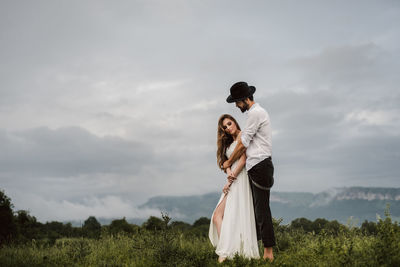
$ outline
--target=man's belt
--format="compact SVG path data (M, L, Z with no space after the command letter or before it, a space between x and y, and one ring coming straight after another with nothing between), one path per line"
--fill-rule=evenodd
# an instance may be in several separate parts
M250 179L253 184L257 187L263 190L269 190L273 187L265 187L260 185L251 179Z

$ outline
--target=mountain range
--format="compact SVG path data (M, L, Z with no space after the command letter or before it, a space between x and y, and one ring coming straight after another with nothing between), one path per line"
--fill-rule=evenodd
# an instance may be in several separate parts
M359 225L366 220L376 222L379 217L383 218L388 204L390 215L393 220L400 221L400 188L358 187L343 187L341 188L333 188L319 193L297 192L281 192L271 191L270 203L272 216L277 219L282 218L284 224L288 224L294 219L303 217L312 220L319 218L324 218L330 220L337 220L344 224ZM201 195L181 196L159 196L150 198L147 202L140 206L141 209L147 208L156 209L168 213L173 220L178 220L192 223L200 217L206 217L210 218L221 194L218 192L213 192Z

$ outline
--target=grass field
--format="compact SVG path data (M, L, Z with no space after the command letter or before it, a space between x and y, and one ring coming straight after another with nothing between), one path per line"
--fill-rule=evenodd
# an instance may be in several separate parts
M104 230L99 239L81 238L63 238L50 242L46 240L31 241L24 244L11 244L0 248L0 266L400 266L400 232L398 224L392 222L390 216L379 221L377 225L378 233L373 235L362 233L358 227L344 226L335 233L323 230L318 234L301 230L294 230L287 226L275 221L275 225L277 244L275 248L275 260L272 264L261 260L250 260L237 255L234 259L228 260L221 264L217 264L217 256L207 236L207 229L205 225L202 231L193 232L173 229L166 224L165 229L151 231L138 227L135 233L127 234L111 234Z

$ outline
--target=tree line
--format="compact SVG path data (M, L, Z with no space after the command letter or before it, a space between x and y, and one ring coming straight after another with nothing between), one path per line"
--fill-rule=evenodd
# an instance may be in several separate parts
M5 244L16 243L25 243L34 240L45 240L52 244L59 238L65 238L82 237L95 239L99 239L102 234L115 235L119 233L134 234L138 233L142 230L153 231L158 231L165 228L165 219L151 216L141 225L131 224L125 218L112 220L109 225L101 225L95 216L89 216L80 227L76 227L69 223L65 223L54 221L43 223L37 221L36 217L29 214L29 211L23 210L13 211L14 207L9 197L5 194L3 190L0 190L0 246ZM206 236L208 233L208 227L210 223L210 219L203 217L197 220L192 224L181 221L176 221L168 222L168 228L179 231L190 231L192 235L201 236Z
M62 238L82 237L95 239L99 239L102 234L111 235L115 235L119 233L133 234L137 234L143 231L159 231L166 228L192 236L207 237L210 222L210 218L202 217L191 224L181 221L171 221L156 217L151 215L142 225L130 224L125 218L112 220L109 225L101 225L94 216L90 216L86 219L81 227L75 227L70 223L64 223L55 221L43 223L37 221L35 217L31 215L25 210L13 211L14 207L9 197L0 189L0 246L6 244L15 243L19 244L29 242L33 240L41 240L53 244L57 239ZM282 220L274 220L274 225L277 230L301 231L305 233L313 233L318 234L322 232L337 236L339 232L349 231L349 228L335 220L331 221L321 218L319 218L313 221L305 218L299 218L294 220L288 225L280 225ZM368 221L364 221L358 231L366 235L374 235L378 232L377 223Z

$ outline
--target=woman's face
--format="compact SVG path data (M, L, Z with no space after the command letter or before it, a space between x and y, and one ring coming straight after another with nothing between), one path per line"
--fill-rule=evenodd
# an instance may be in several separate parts
M235 122L228 118L225 118L222 123L222 126L226 133L231 134L229 135L233 135L237 132L237 128Z

